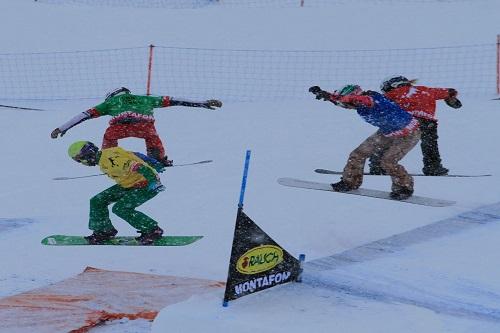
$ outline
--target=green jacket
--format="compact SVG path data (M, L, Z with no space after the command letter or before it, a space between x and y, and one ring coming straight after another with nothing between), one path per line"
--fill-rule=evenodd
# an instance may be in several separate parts
M128 94L124 94L115 96L91 109L91 113L92 117L107 115L114 117L120 116L126 113L129 116L133 114L139 116L143 116L146 118L153 118L153 112L155 108L158 108L170 106L170 98L167 96L148 96Z
M207 108L214 109L208 103L208 101L200 101L202 102L174 99L168 96L153 96L135 95L127 93L128 94L120 94L110 98L106 101L77 115L56 129L63 134L71 128L86 120L106 115L111 116L110 125L119 124L123 124L141 122L154 122L154 116L153 112L155 108L159 108L173 106L177 105L182 106Z

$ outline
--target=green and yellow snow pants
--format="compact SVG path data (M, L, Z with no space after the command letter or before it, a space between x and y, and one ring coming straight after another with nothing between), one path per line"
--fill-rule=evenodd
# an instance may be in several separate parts
M105 232L114 228L109 217L109 213L108 206L113 203L112 212L123 219L140 232L147 232L152 230L158 226L157 222L143 213L134 209L156 196L159 192L150 190L146 187L137 189L128 189L119 185L115 185L90 198L89 229L95 232Z

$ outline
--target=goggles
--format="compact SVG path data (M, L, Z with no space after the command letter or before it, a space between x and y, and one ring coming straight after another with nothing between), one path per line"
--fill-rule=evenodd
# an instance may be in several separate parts
M105 100L106 101L110 100L111 98L123 93L125 93L130 94L131 92L128 88L124 87L120 87L122 88L115 89L115 90L111 92L106 95Z
M89 142L85 144L77 155L75 155L74 160L78 161L78 162L88 166L92 166L96 164L96 161L98 149L95 145Z

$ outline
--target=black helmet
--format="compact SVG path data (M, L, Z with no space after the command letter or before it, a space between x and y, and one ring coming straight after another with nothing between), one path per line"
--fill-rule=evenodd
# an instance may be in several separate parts
M410 85L412 84L412 81L403 76L394 76L384 79L380 86L380 90L385 93L390 91L391 90L401 86Z
M113 97L122 94L130 94L131 92L128 88L124 87L120 87L120 88L115 89L107 94L105 98L105 101L107 101Z

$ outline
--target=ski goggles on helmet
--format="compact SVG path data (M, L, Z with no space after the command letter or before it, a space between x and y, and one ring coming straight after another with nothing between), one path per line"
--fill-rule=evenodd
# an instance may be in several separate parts
M339 95L341 96L345 96L353 94L359 94L361 91L361 87L358 85L349 84L341 88L338 92Z
M396 88L407 85L408 86L413 84L416 83L416 80L410 80L407 78L403 76L393 76L395 77L390 77L386 79L382 82L380 86L380 90L385 93L386 93Z
M118 95L126 93L126 94L130 94L131 92L128 88L124 87L121 87L116 89L111 92L108 93L105 98L105 101L107 101L113 97L117 96Z
M92 166L97 164L97 154L99 150L93 143L89 142L87 142L80 150L80 152L73 157L74 160L78 162L88 166Z

